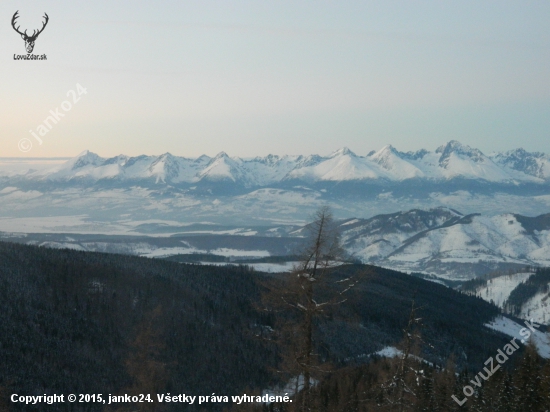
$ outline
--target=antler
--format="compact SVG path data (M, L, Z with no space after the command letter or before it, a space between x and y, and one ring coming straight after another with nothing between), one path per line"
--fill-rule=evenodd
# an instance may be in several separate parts
M20 26L16 27L15 28L16 20L19 16L18 15L18 11L16 11L12 18L12 26L16 32L23 36L24 36L29 39L36 39L37 36L43 31L47 24L49 20L47 13L44 13L44 16L45 20L43 23L43 27L39 30L34 30L32 35L28 37L27 31L26 29L24 33L18 30Z
M37 33L35 29L33 32L33 36L32 34L31 38L35 38L43 31L47 24L49 20L48 14L44 13L45 22L43 22L43 26Z
M12 18L12 26L16 32L23 36L27 36L26 31L23 33L20 31L19 30L20 25L16 28L15 26L16 20L19 16L18 15L18 11L16 11Z

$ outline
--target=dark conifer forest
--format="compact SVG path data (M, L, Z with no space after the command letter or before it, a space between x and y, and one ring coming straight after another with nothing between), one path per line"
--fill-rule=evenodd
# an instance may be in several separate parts
M289 377L281 367L285 352L274 337L282 324L294 321L291 314L266 311L260 298L268 286L284 285L284 276L256 272L245 266L207 266L128 256L52 249L0 242L0 411L112 411L251 410L290 411L297 403L237 406L230 403L191 404L165 403L108 405L93 403L24 405L10 402L10 395L79 394L151 394L156 401L156 394L221 395L261 394L263 390L285 385ZM497 307L444 286L398 272L365 265L347 265L330 270L329 284L356 275L360 281L347 295L346 300L315 320L314 344L320 360L331 367L315 378L312 410L323 411L417 410L536 411L548 410L550 391L549 364L543 362L532 348L522 348L460 408L450 397L454 394L462 400L462 387L484 367L484 362L511 339L484 326L500 313ZM414 357L400 370L399 358L385 359L372 354L388 346L402 347L413 299L421 321L415 329L420 337L414 344ZM412 390L400 393L394 377Z

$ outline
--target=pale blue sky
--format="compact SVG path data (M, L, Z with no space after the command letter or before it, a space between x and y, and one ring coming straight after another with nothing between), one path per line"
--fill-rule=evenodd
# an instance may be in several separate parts
M433 149L453 138L487 152L523 147L529 151L550 151L550 1L441 1L206 1L24 1L0 2L0 94L0 156L73 156L87 148L103 156L171 153L190 157L222 151L242 157L269 154L327 154L345 145L361 155L390 143L402 150ZM13 61L13 54L25 54L24 42L10 26L11 15L18 9L21 28L39 28L44 11L50 16L50 23L36 41L35 54L47 53L48 61ZM42 146L31 135L54 108L59 107L78 82L88 91L43 138ZM27 137L33 144L32 150L22 154L17 143Z

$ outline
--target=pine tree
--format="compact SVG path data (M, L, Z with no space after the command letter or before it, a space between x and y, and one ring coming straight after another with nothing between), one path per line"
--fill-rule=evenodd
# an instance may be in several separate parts
M524 354L517 369L514 374L513 380L514 386L514 397L513 404L516 411L524 411L535 412L542 411L541 383L541 374L540 359L536 347L532 341L529 341Z
M543 410L546 412L550 411L550 359L547 359L544 364L541 371L541 390L540 392L541 402L544 406Z
M458 404L452 399L452 395L459 396L453 391L456 385L455 366L455 360L453 355L447 360L445 368L435 375L434 380L434 395L436 402L436 410L443 411L452 411L457 410Z

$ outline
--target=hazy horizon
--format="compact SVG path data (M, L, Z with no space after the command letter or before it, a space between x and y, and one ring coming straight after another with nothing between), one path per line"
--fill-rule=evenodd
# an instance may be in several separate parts
M385 2L235 1L148 2L44 3L32 0L23 4L10 0L0 3L2 74L0 113L0 157L73 157L87 149L104 157L170 152L183 157L214 156L221 151L240 157L292 154L326 154L345 146L361 155L390 144L404 152L421 148L431 150L453 139L487 153L523 147L527 151L546 151L550 125L550 2L468 0L458 3L389 1ZM9 23L17 10L21 29L40 29L46 12L50 22L37 39L33 53L48 55L45 61L14 60L14 55L25 55L24 42ZM66 100L72 107L42 136L36 135L41 125ZM78 84L88 90L72 102Z
M159 156L168 153L174 156L194 159L203 156L215 157L221 153L225 153L230 157L238 157L244 159L252 159L258 157L263 157L273 155L275 153L269 153L266 155L241 156L235 155L226 150L221 150L216 153L212 154L203 153L196 156L187 156L177 153L172 152L150 153L142 153L132 156L122 153L112 156L106 156L102 154L85 148L81 152L71 156L31 157L33 156L0 156L0 161L5 160L35 161L42 160L54 161L55 160L69 160L82 155L87 152L93 153L103 158L110 158L118 156L127 156L132 157L144 155L147 156ZM355 151L353 148L345 146L339 147L329 152L310 153L306 154L300 153L283 153L277 155L288 156L311 155L318 155L322 157L327 157L342 149L349 149L356 155L360 157L365 157L372 152L378 152L387 146L391 146L399 152L406 153L399 148L389 143L381 147L368 150L364 153ZM415 152L425 148L429 152L435 152L439 147L444 146L450 142L445 142L433 148L420 147L406 152ZM502 150L494 149L489 152L481 152L487 156L494 153L502 153L508 150ZM510 150L521 149L525 149L519 146ZM544 151L541 153L550 154L550 151ZM471 146L474 150L479 148Z

